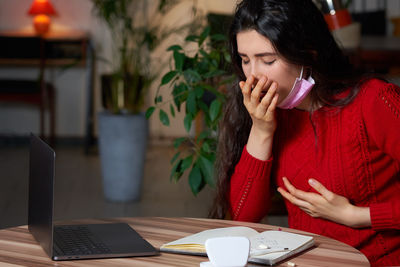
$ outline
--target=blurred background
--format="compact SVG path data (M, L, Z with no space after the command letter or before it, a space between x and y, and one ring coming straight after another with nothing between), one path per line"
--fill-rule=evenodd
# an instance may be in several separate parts
M106 0L0 0L0 228L27 224L27 214L29 159L29 133L41 135L56 151L55 215L57 219L96 218L132 216L206 217L212 202L214 190L211 178L215 132L215 125L220 116L223 93L232 81L225 67L230 59L221 57L227 51L217 42L223 41L237 0L184 0L168 1L158 0L136 1L115 0L113 4ZM400 0L316 1L337 40L358 68L383 74L387 79L400 84ZM286 211L276 195L270 216L264 219L265 223L287 226ZM199 86L204 81L216 89L214 95L207 95ZM189 58L198 53L208 60L199 63ZM196 95L191 98L190 87L195 83ZM128 144L122 142L122 133L128 133ZM111 117L123 118L122 122L109 121ZM139 180L133 182L125 177L135 176ZM180 83L183 77L189 79L191 83ZM141 116L138 126L132 121ZM195 155L190 154L193 148L198 149ZM121 177L129 182L116 181ZM119 2L129 6L117 6ZM128 125L133 128L120 128Z

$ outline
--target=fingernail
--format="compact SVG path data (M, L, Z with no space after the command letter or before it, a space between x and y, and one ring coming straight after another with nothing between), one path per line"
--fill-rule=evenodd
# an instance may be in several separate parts
M315 185L316 185L315 181L313 179L309 179L308 181L310 185L314 186Z

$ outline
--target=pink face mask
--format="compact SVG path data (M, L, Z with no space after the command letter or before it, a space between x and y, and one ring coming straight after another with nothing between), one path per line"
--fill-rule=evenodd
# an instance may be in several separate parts
M307 95L315 84L315 83L314 79L310 76L306 81L303 77L302 79L303 72L303 68L302 66L300 77L296 78L296 80L290 92L286 98L278 105L279 108L286 109L291 109L295 107L301 103L301 102Z

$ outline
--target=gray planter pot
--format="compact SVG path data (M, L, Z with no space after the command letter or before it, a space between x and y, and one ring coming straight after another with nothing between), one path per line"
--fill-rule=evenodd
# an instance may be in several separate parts
M104 194L106 199L110 201L127 202L140 200L144 165L148 134L148 122L144 114L132 115L116 115L105 111L98 114L99 126L99 145Z

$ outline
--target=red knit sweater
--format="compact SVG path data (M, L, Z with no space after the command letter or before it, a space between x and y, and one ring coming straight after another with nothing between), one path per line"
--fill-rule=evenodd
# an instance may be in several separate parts
M270 191L276 189L275 184L284 188L282 177L286 176L296 188L306 191L314 191L306 181L310 178L315 178L330 190L349 199L353 205L370 207L372 227L355 229L323 219L311 217L297 207L286 201L290 227L330 237L351 245L365 254L373 265L400 265L400 87L378 80L370 80L364 84L354 101L339 111L335 109L322 108L313 113L311 119L309 112L298 110L279 110L277 115L278 125L274 140L273 156L270 160L262 161L250 156L245 147L231 179L230 190L230 201L232 218L237 220L258 222L266 215L269 207Z

